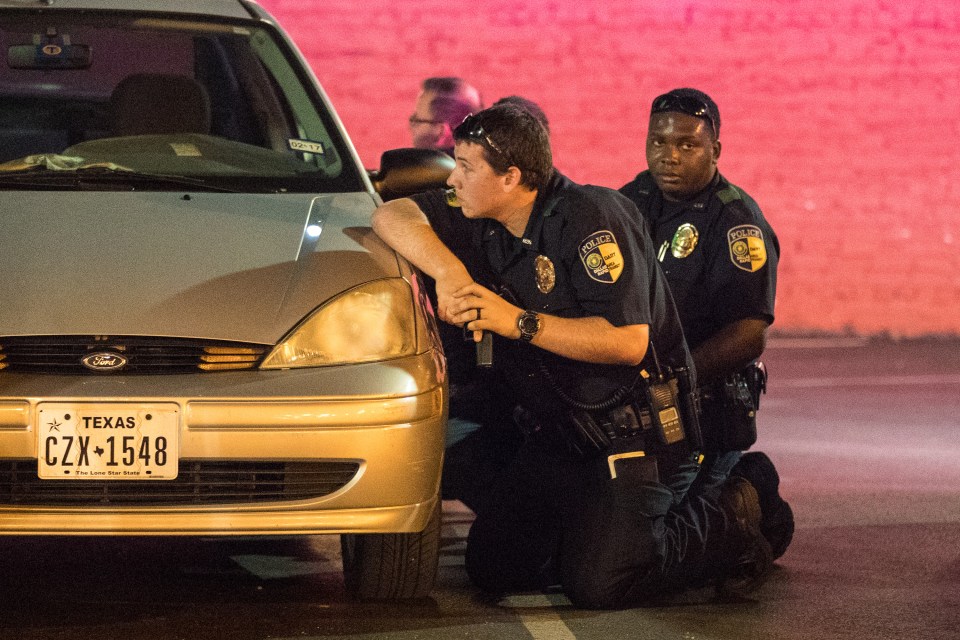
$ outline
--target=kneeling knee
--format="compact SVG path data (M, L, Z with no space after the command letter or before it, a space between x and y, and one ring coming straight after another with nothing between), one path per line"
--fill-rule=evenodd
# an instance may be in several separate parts
M622 607L625 593L619 586L608 581L601 580L598 576L586 575L563 581L563 591L576 607L586 609L616 609Z

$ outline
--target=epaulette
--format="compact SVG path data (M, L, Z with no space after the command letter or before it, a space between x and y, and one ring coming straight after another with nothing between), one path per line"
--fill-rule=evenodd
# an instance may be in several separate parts
M743 199L742 193L732 184L721 190L716 192L716 197L725 205L733 201Z

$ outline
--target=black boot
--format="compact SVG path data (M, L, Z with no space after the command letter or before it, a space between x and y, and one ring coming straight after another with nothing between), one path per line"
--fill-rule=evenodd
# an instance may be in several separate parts
M774 465L768 456L761 452L750 452L745 454L731 471L731 475L745 478L752 484L758 493L762 517L760 528L771 548L774 559L781 558L792 540L795 526L793 513L791 507L779 494L779 476Z
M724 544L716 574L716 588L720 595L743 596L755 590L765 582L769 575L773 560L771 549L760 529L762 517L758 495L752 484L742 477L731 476L721 488L718 503L725 517Z

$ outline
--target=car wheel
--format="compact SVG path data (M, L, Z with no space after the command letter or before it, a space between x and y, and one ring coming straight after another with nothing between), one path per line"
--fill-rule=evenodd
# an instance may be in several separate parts
M440 543L441 503L439 499L424 531L415 533L377 534L346 534L341 536L344 578L347 589L354 597L364 600L395 600L427 597L433 586L437 569Z

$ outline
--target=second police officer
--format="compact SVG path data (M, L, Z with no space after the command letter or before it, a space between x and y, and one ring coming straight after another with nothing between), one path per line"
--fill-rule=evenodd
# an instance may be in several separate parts
M706 460L700 477L690 493L691 498L716 489L730 474L747 478L757 488L763 513L762 529L775 557L781 557L792 539L794 524L791 506L778 494L779 477L772 461L762 452L740 453L756 441L755 415L767 373L755 362L765 348L767 329L773 321L779 246L777 238L754 199L721 175L716 166L721 153L719 109L705 92L681 87L653 99L646 143L647 170L619 190L638 206L657 248L657 257L669 283L697 371L702 400L701 425L705 443Z

